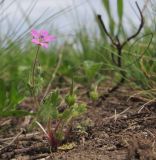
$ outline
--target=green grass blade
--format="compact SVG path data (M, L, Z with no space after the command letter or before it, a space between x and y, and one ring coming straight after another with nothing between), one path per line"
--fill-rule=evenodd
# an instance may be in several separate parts
M117 7L118 13L119 21L120 25L122 23L123 13L123 0L118 0L117 3Z
M115 27L115 23L111 13L111 9L109 0L102 0L104 6L108 15L109 21L109 26L111 34L114 34Z

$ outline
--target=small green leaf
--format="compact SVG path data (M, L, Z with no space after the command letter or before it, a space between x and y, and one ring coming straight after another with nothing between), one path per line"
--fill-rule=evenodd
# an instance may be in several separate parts
M59 118L63 120L65 123L68 119L69 121L69 119L72 115L72 108L70 107L71 108L67 108L64 112L59 114Z
M83 63L84 69L85 75L86 75L89 81L93 80L93 77L94 79L97 73L98 73L102 66L102 63L96 63L92 61L84 61L84 65Z
M99 96L98 92L94 90L89 93L90 98L94 101L98 100Z
M53 120L58 118L58 107L60 104L60 98L59 93L56 89L56 91L50 93L46 98L39 111L39 117L44 120L47 121L49 119L53 119Z
M87 109L85 104L76 104L75 106L74 104L72 116L75 117L79 116L80 115L86 111L86 109Z
M0 117L9 117L13 116L16 117L20 117L30 115L35 115L35 113L31 113L23 110L14 110L12 111L4 111L0 112Z
M69 95L71 94L67 95L65 98L65 103L66 101L67 105L71 106L75 104L76 100L76 95L72 94L74 95Z

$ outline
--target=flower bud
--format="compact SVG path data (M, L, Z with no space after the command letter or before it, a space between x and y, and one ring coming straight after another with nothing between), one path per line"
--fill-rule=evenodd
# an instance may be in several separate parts
M94 101L98 100L99 96L99 95L97 91L91 91L89 94L90 98Z
M73 95L67 95L65 98L65 102L70 106L74 105L76 101L76 95L72 94Z

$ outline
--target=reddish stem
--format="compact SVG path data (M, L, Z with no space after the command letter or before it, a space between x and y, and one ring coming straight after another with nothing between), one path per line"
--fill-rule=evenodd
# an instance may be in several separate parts
M48 140L50 144L50 146L51 146L53 150L57 150L57 149L59 142L56 138L52 131L51 130L48 134Z

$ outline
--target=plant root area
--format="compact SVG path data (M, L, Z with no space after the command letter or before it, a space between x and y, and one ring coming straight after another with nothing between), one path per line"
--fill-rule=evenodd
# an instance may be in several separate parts
M79 91L79 101L87 103L88 109L86 113L74 121L71 133L66 141L59 147L57 151L52 151L45 136L38 127L33 127L31 117L27 116L23 118L0 118L0 160L71 160L156 160L156 103L154 102L147 105L143 106L146 102L142 97L129 97L135 93L130 89L122 87L117 91L111 93L106 99L95 102L89 99L84 89L80 88ZM27 101L29 107L31 106ZM102 89L101 92L105 92Z

